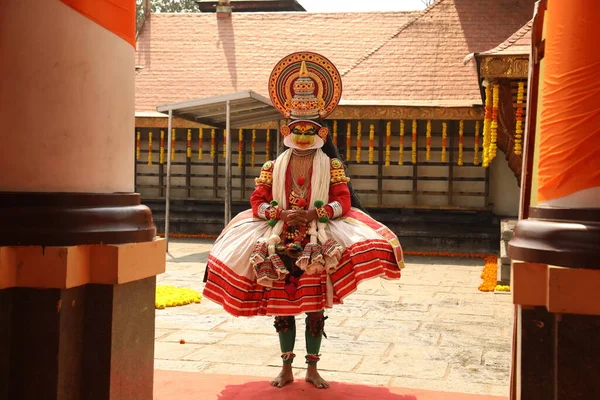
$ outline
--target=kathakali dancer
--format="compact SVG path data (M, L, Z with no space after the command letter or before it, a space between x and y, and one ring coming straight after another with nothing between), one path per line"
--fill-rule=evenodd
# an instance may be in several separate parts
M264 163L250 201L253 208L239 214L228 224L215 242L208 259L208 270L204 296L223 306L226 311L235 316L275 316L274 326L279 335L283 364L282 372L271 384L280 388L293 380L291 365L295 357L296 315L306 313L306 360L308 364L306 379L318 388L329 387L316 370L325 322L324 309L341 304L343 299L357 289L359 283L370 278L399 279L404 264L402 250L397 236L385 226L371 218L365 213L353 192L343 164L325 126L320 121L332 112L339 102L342 92L341 76L335 66L326 58L316 53L302 52L289 55L276 64L269 81L269 91L273 104L290 122L280 129L286 149L276 160Z

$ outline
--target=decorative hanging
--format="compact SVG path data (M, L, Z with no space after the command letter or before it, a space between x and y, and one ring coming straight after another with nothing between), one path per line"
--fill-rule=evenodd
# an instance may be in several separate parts
M152 133L150 130L148 138L148 165L152 165L153 160L152 157Z
M460 119L459 124L459 144L458 161L457 165L462 166L463 164L463 156L464 136L464 121Z
M430 161L431 153L431 120L427 120L426 131L426 161Z
M140 156L140 149L141 133L138 131L136 135L136 160L139 160Z
M522 81L518 82L517 98L516 121L515 130L515 134L514 153L517 155L522 155L523 130L523 126L524 104L523 102L524 98L524 90L525 82Z
M493 85L492 106L492 118L490 130L490 155L489 160L490 162L495 158L497 150L497 140L498 118L499 90L499 86L498 83Z
M215 129L211 129L211 137L210 154L210 158L213 159L215 158L216 152L216 145L215 141L216 138Z
M447 148L446 150L447 144L447 123L443 121L442 126L442 139L441 158L441 162L445 163L446 162Z
M238 134L238 168L242 168L243 162L243 153L244 149L243 138L243 129L239 129Z
M411 154L412 164L416 164L417 162L417 120L413 120L412 123L412 141L411 146L412 146L411 150Z
M253 169L255 165L256 145L256 130L254 129L252 130L251 145L251 160L250 165Z
M165 160L165 134L164 130L161 130L160 133L160 137L159 156L159 164L164 164Z
M187 158L191 158L192 154L192 132L190 128L189 130L188 128L187 133L186 152Z
M370 124L369 137L369 145L368 162L369 164L373 164L374 158L374 136L375 128L373 124Z
M265 147L266 149L265 162L270 161L271 157L271 130L269 129L267 129L266 134L266 140Z
M485 168L489 166L490 158L489 160L490 135L492 112L492 88L489 83L485 90L486 98L485 111L483 129L483 139L482 156L483 160L482 165Z
M175 160L176 148L175 150L176 144L176 130L174 129L172 129L171 146L171 159L172 161Z
M338 130L338 124L337 120L334 120L333 123L333 143L337 148Z
M198 141L198 160L202 160L203 158L203 128L199 128Z
M399 149L399 154L398 165L403 165L403 157L404 145L405 125L404 120L400 120L400 128Z
M473 164L475 165L479 165L479 151L480 131L480 121L476 121L475 124L474 148L474 155Z
M389 120L386 124L386 141L385 146L386 144L385 151L385 166L390 166L391 146L391 123Z
M361 160L361 137L362 123L359 121L357 124L357 133L356 152L356 156L355 158L357 163L359 164Z
M223 158L226 159L227 153L227 133L228 135L227 130L223 130Z
M351 158L351 124L349 121L347 124L346 143L346 160L350 160Z

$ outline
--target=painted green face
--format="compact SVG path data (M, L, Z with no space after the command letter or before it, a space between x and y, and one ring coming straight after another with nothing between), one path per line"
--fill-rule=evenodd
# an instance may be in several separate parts
M314 145L316 133L315 127L309 124L301 124L295 126L291 132L292 136L292 140L295 145L300 149L304 149L309 148Z

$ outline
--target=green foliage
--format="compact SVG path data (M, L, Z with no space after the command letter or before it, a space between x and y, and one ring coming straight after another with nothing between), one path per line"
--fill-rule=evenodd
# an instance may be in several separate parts
M199 12L197 5L195 0L149 0L150 6L150 11L153 13L176 13L195 12ZM137 27L138 31L144 18L144 11L143 6L144 0L136 0L136 7Z

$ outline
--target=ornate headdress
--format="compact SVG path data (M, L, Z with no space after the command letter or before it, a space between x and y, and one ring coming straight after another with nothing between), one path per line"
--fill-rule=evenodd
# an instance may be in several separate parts
M338 70L327 58L316 53L308 52L298 52L286 56L276 64L270 76L269 83L269 94L273 104L285 117L291 120L286 126L281 127L281 132L286 139L294 129L307 129L311 128L317 131L321 141L314 147L321 147L329 132L327 128L322 126L317 120L323 119L333 111L339 103L342 92L342 81ZM284 138L284 143L289 146L287 142Z

